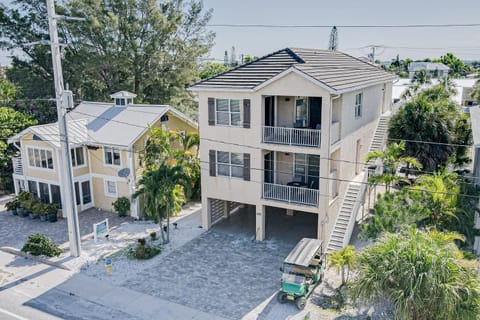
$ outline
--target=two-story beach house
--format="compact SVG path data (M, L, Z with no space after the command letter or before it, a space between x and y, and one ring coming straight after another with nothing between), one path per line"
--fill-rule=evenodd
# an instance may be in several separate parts
M265 219L275 219L275 215L268 216L271 208L279 208L289 215L308 213L317 217L315 225L318 238L327 241L339 224L337 244L340 248L350 235L341 238L343 233L352 232L348 216L343 222L339 217L342 211L358 209L357 203L364 176L364 162L366 154L372 147L381 148L386 127L385 121L378 122L383 114L388 114L391 102L393 75L372 64L338 51L286 48L193 85L189 88L198 94L199 104L199 122L201 142L203 227L208 229L240 204L247 206L255 210L255 238L263 241L267 233ZM349 185L360 180L359 186Z
M197 124L169 105L156 105L134 104L135 94L123 91L110 95L114 103L98 102L82 102L67 114L68 129L76 204L79 212L94 207L105 210L112 210L112 202L123 195L131 200L130 216L139 217L140 211L139 201L131 199L136 187L136 183L143 173L142 154L149 135L149 128L161 127L166 130L197 131ZM64 172L60 169L58 160L60 145L58 130L58 122L44 125L31 126L8 140L20 150L20 156L13 159L13 177L16 194L23 189L29 191L45 202L63 204L62 193L63 188L60 177Z

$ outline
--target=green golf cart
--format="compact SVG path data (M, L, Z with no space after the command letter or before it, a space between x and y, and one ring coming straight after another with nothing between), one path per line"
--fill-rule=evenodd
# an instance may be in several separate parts
M306 300L313 290L323 279L324 267L324 255L322 251L322 241L317 239L303 238L288 255L284 261L283 265L280 269L283 273L281 281L281 287L276 299L281 303L285 303L288 301L294 301L298 309L303 310L306 304Z

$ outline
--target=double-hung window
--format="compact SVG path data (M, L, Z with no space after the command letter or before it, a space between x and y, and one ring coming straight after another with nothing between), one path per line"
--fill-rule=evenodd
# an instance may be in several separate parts
M242 153L234 153L219 151L217 151L217 175L222 176L234 177L239 178L244 178L244 161Z
M355 118L360 118L362 115L362 106L363 94L361 93L357 94L356 93L355 100Z
M104 155L105 163L106 165L121 166L120 154L120 150L113 148L108 147L104 147Z
M116 197L117 195L117 185L116 181L106 180L105 181L105 195L112 197Z
M221 125L236 126L241 126L241 119L240 100L236 99L215 99L216 123Z
M86 165L85 164L84 148L82 147L71 148L71 156L72 166L75 167Z
M53 162L53 155L51 150L41 149L40 148L28 147L28 162L30 167L34 167L46 169L54 169Z

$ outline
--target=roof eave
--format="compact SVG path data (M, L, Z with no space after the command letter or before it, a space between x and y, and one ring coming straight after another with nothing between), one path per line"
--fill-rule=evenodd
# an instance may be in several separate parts
M359 90L372 86L388 82L392 82L398 79L399 78L395 76L387 79L371 82L363 84L362 85L344 89L340 90L337 91L338 94L343 94L345 93Z

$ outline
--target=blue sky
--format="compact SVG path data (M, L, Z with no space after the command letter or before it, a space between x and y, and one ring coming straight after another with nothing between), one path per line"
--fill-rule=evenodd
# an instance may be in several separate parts
M352 25L417 24L480 23L480 0L459 0L455 1L437 0L404 0L400 1L382 0L335 0L331 1L317 0L244 0L240 1L220 0L204 0L205 7L214 9L211 24L231 24ZM358 56L366 55L369 49L353 49L375 44L396 47L380 50L378 58L386 61L398 54L402 57L422 58L427 57L437 57L448 51L456 54L464 59L480 59L480 27L464 28L390 29L339 29L339 49ZM238 54L242 53L260 56L287 46L327 49L330 29L271 29L209 28L216 32L216 43L211 52L211 57L223 59L224 51L234 46ZM416 49L418 48L436 48L434 49Z
M404 0L400 1L382 0L295 0L243 0L239 1L225 0L204 0L205 7L214 9L211 24L247 24L348 25L417 24L480 23L480 0L459 0L455 1L437 0ZM395 48L379 49L377 57L381 60L388 60L399 54L401 58L410 57L414 58L437 57L447 52L452 52L463 59L480 60L480 27L467 28L384 29L339 29L339 49L357 56L366 56L368 49L357 49L371 44L382 45ZM209 56L216 59L223 59L225 50L235 46L237 54L248 54L261 56L285 47L327 48L330 29L282 29L218 28L210 27L216 33L215 44ZM0 51L0 64L5 65L6 59ZM0 0L3 4L8 1Z

